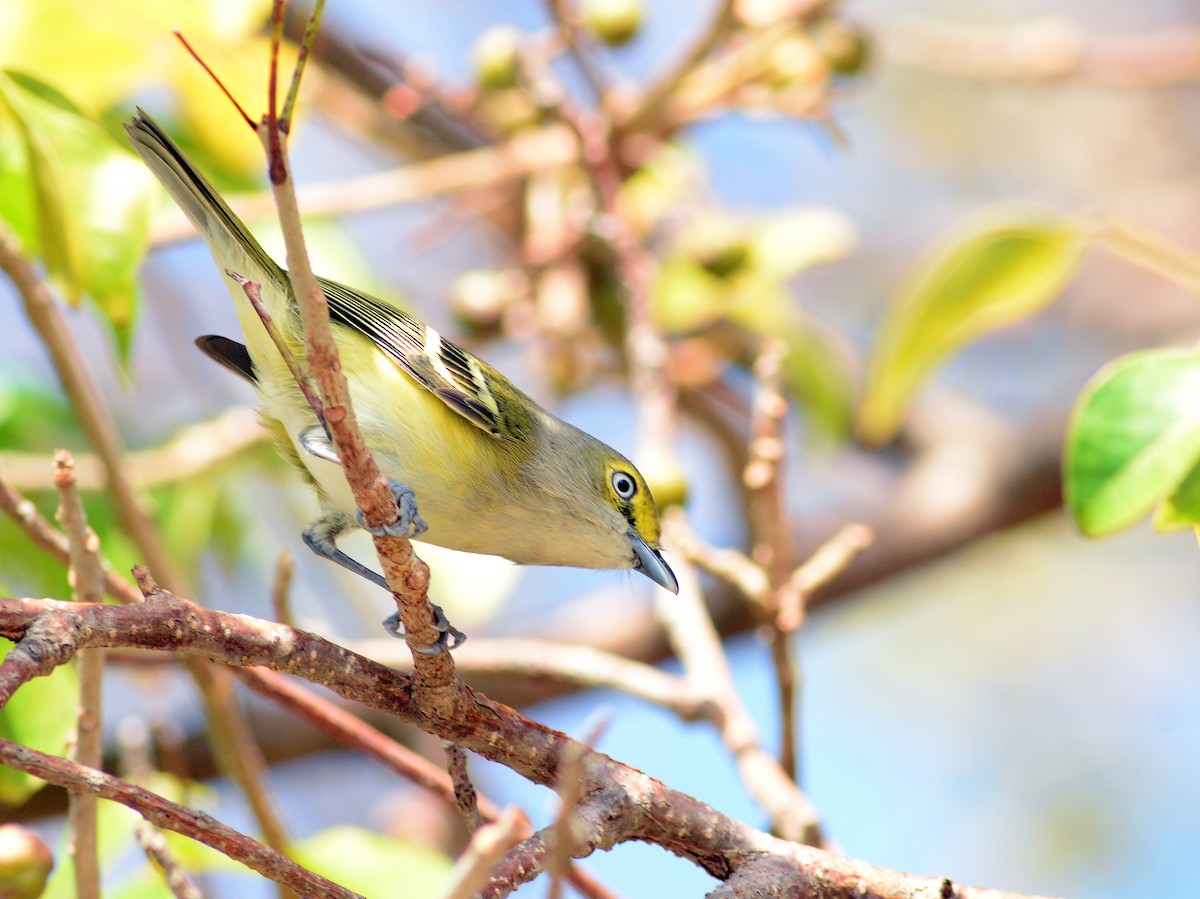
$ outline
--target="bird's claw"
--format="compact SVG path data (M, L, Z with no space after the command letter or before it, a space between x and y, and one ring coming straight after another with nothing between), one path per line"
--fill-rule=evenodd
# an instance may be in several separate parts
M412 651L426 655L434 655L455 649L467 639L466 635L451 624L440 606L430 603L434 613L434 626L440 634L432 646L426 647L411 646L410 635L404 629L399 612L394 613L383 621L383 627L391 636L409 641Z
M419 515L415 492L409 487L389 478L388 483L394 497L397 509L397 519L379 528L368 526L364 520L361 510L357 511L356 522L358 526L375 536L403 536L411 538L419 537L428 529L428 525Z

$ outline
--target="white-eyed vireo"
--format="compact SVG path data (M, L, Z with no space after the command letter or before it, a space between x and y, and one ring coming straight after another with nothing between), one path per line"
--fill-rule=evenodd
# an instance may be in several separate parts
M517 563L607 569L636 569L668 590L678 591L676 579L659 552L659 513L644 479L630 461L600 441L553 416L495 369L393 306L342 285L321 279L361 434L397 495L401 525L423 540L454 549L503 556ZM355 503L330 442L241 287L226 278L247 344L214 335L196 341L209 356L256 384L263 421L288 457L318 492L323 514L303 531L305 543L316 552L384 586L382 578L335 548L335 537L360 522ZM303 333L287 274L264 251L243 223L152 118L140 112L126 127L134 148L198 230L220 269L260 283L263 301L296 357L303 358Z

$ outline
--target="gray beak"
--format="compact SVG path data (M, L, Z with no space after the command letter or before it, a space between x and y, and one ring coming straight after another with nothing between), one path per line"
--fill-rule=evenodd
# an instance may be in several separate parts
M636 558L634 568L659 585L673 593L678 594L679 586L676 577L664 560L660 552L649 546L638 534L631 532L629 536L632 548Z

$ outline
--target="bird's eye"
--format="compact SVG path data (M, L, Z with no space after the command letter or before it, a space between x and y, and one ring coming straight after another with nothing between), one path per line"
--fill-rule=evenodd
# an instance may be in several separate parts
M631 475L623 471L617 470L612 473L611 478L611 482L614 490L619 498L625 500L631 499L637 491L637 484Z

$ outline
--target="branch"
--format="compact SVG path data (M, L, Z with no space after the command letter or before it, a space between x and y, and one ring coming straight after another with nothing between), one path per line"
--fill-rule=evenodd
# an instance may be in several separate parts
M1070 20L1048 17L1008 26L980 26L940 21L911 15L891 25L887 49L890 57L902 64L952 76L983 81L1030 82L1068 81L1118 88L1152 88L1200 80L1200 29L1184 28L1139 35L1089 35Z
M333 336L327 301L313 271L307 254L294 182L290 174L285 137L275 116L274 92L268 98L270 112L257 129L268 157L268 168L286 248L288 276L299 308L309 372L321 390L325 423L338 453L340 464L367 526L378 530L397 522L397 506L389 486L360 435L349 391ZM429 568L417 557L407 536L383 535L372 538L411 646L415 649L439 645L441 636L427 595ZM445 716L453 716L462 697L449 652L415 653L417 685L427 703ZM277 5L274 39L276 46L282 24L281 7ZM273 85L278 57L273 53L271 76ZM299 68L292 81L299 81Z
M67 537L70 556L70 577L77 602L97 603L103 600L103 576L97 536L88 524L74 476L73 461L69 453L61 450L55 454L53 479L60 495L59 520ZM83 767L100 768L103 757L102 732L102 691L105 658L102 650L86 650L79 653L78 668L80 690L72 760ZM97 804L94 796L82 793L71 793L69 806L70 848L74 870L76 892L79 899L99 899L101 887L97 832Z
M210 420L184 427L165 443L158 447L124 453L124 460L134 485L140 489L174 483L195 477L237 456L245 450L267 440L270 435L259 425L256 413L248 407L236 407L225 410ZM0 454L0 467L8 481L18 489L29 491L44 489L48 459L45 453L8 451ZM76 482L79 489L89 491L106 489L104 466L97 455L78 454L74 456Z
M0 763L77 793L109 799L131 808L153 825L185 835L215 849L277 883L291 887L302 895L335 899L354 899L358 895L298 865L277 851L219 822L210 816L177 804L150 791L95 769L87 768L0 738Z
M0 635L37 643L37 653L63 661L80 648L99 646L170 650L239 667L264 666L305 678L507 766L537 784L549 786L556 782L560 761L572 746L583 753L585 771L579 819L579 856L629 840L647 841L687 858L723 880L766 856L780 859L780 869L773 873L775 886L822 896L886 897L917 894L942 895L943 882L935 878L912 877L769 836L600 753L595 752L465 687L459 717L442 718L416 698L416 681L314 635L269 622L207 610L159 590L140 606L82 605L51 600L0 598ZM970 899L1005 895L949 885L954 895Z

